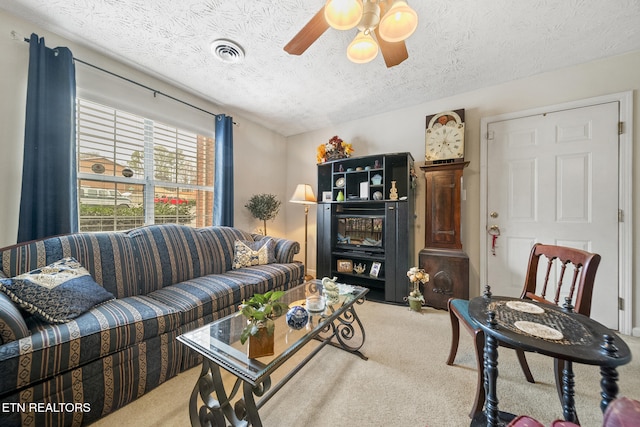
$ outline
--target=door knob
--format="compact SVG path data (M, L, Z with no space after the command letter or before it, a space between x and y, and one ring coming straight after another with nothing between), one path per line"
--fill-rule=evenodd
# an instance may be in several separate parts
M496 219L494 218L498 218L499 214L496 212L494 211L490 213L490 217Z

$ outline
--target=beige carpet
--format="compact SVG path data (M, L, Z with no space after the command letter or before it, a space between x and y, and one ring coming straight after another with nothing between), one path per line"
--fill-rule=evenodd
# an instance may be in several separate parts
M368 362L333 347L326 347L259 411L265 427L418 426L441 427L470 425L468 416L475 391L476 378L475 365L470 336L463 330L455 366L445 365L450 345L450 326L448 312L425 307L422 313L411 312L407 307L367 302L357 309L366 329L366 341L362 350L369 358ZM552 359L535 354L527 354L537 384L530 384L526 382L512 350L501 348L499 354L498 396L500 409L508 412L531 415L548 425L553 419L562 418L561 407L556 394L552 371ZM188 399L200 372L199 366L183 373L165 383L136 401L95 423L94 427L129 426L189 426ZM576 407L583 427L601 426L599 371L598 367L574 365L576 388ZM640 400L640 360L636 359L620 369L619 394ZM636 358L640 351L640 338L624 337Z

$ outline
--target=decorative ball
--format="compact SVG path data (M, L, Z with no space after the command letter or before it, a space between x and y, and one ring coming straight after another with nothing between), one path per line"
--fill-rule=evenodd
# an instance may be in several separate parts
M297 330L305 327L309 319L309 315L306 309L301 306L293 306L287 311L286 316L286 320L288 325L292 328Z

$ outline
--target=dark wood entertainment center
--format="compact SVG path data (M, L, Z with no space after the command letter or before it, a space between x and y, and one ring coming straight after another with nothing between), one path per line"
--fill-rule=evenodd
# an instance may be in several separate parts
M317 267L317 277L337 277L340 282L369 287L368 298L383 301L401 303L408 293L408 281L406 273L414 259L414 208L415 198L412 176L414 161L410 153L393 153L340 159L318 164Z

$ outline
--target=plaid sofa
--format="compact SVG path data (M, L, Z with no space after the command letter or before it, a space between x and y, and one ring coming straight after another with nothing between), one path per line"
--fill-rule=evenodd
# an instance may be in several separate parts
M96 306L67 323L51 324L27 317L28 336L14 340L0 339L0 426L74 426L85 425L127 404L182 371L196 365L201 359L175 340L178 335L233 312L244 298L273 289L288 289L303 282L303 265L292 260L301 247L295 241L275 238L276 263L232 269L235 240L257 241L264 237L228 227L193 228L174 224L143 226L126 232L80 233L50 238L0 249L0 272L7 277L13 277L67 257L74 257L87 269L98 284L117 298Z

